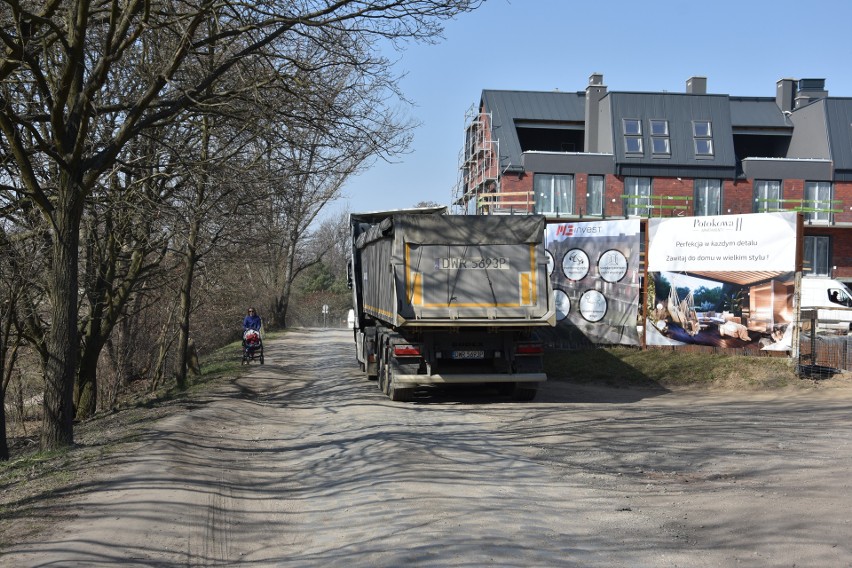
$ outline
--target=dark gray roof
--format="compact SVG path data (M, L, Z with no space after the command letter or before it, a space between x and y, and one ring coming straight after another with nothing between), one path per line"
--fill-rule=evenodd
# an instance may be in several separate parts
M570 122L583 122L585 118L585 92L559 92L483 90L482 95L482 103L487 111L492 113L492 133L500 142L501 166L521 165L521 149L514 126L520 122L546 122L555 124Z
M850 128L852 124L852 98L827 98L825 102L826 121L828 126L828 132L831 155L836 171L848 170L847 174L852 172L852 132ZM848 176L841 176L848 180Z
M734 130L752 129L785 129L792 130L792 124L781 111L774 98L738 97L730 97L730 108L731 122Z
M616 172L625 175L689 175L688 170L693 173L714 171L731 178L736 164L733 134L751 134L793 136L793 123L778 107L775 98L730 96L722 94L623 92L607 92L611 123L600 123L600 129L610 129ZM501 166L523 167L517 127L523 125L558 128L583 128L585 119L585 92L482 90L481 105L492 114L492 135L500 141ZM825 104L828 143L838 179L852 179L852 98L828 98L820 100ZM648 147L643 157L625 156L622 129L622 118L641 118L647 127L646 119L659 118L668 120L670 126L671 158L652 157ZM714 156L711 160L695 158L691 125L695 119L710 119L713 129ZM646 147L650 142L649 136L644 134Z
M641 165L645 175L663 175L672 168L697 167L705 170L716 168L728 169L731 177L737 164L733 144L730 104L728 95L704 95L692 94L614 92L609 94L613 134L613 150L618 169L624 172L632 171L631 166ZM667 157L654 156L651 151L651 137L647 130L650 119L666 119L668 123L671 154ZM628 155L625 150L623 119L640 119L643 125L644 153L640 156ZM697 120L711 121L713 148L713 156L696 158L692 123Z

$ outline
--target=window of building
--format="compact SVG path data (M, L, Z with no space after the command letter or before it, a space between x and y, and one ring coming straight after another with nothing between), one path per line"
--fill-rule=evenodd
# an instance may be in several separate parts
M587 183L587 214L593 216L603 216L604 183L604 176L596 175L589 175Z
M693 121L693 136L696 138L712 138L712 126L710 121L702 120L697 121Z
M694 216L708 216L721 214L721 204L722 184L721 180L707 179L696 179L694 185L695 191L694 200Z
M804 236L803 273L818 276L830 276L830 237L824 236Z
M652 153L655 155L671 155L670 144L670 139L667 137L651 137L652 145Z
M710 121L703 120L693 121L693 133L695 154L697 158L705 157L712 157L714 154L714 148L712 136L712 125Z
M633 136L625 136L625 152L629 154L644 154L642 138Z
M574 175L534 174L535 213L550 215L572 215L574 211Z
M713 142L711 139L694 139L694 146L696 157L711 157L714 155Z
M642 134L641 121L638 119L623 119L623 123L624 135L627 136L633 135L634 136L641 136Z
M831 219L832 197L832 183L824 181L822 182L805 182L804 191L804 206L806 210L804 214L805 221L813 223L829 223Z
M650 134L653 136L669 136L668 124L668 120L658 119L650 119Z
M754 212L768 212L780 210L782 205L781 182L777 180L755 180L754 185Z
M649 119L652 155L658 156L670 156L671 152L668 121L663 119Z
M623 130L624 136L625 152L629 154L643 154L644 152L642 133L642 124L640 119L623 119Z
M650 198L652 194L652 187L651 178L647 177L625 177L624 185L625 197L625 212L626 216L637 216L650 217Z

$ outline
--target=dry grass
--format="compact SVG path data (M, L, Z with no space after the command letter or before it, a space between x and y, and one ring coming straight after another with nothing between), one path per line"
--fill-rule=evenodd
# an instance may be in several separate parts
M708 388L742 389L747 390L784 388L808 383L796 376L794 367L789 358L775 357L752 357L748 356L660 350L645 350L626 348L603 348L572 351L548 351L545 357L545 369L550 380L563 380L619 387Z

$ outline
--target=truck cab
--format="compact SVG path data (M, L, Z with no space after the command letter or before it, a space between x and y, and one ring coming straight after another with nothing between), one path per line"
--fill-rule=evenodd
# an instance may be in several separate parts
M801 309L816 309L819 328L839 331L849 333L852 329L852 291L842 282L834 279L808 276L801 279L801 296L800 305Z

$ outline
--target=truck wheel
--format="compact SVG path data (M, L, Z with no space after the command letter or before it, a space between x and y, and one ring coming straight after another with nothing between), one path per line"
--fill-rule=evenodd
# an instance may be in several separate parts
M386 365L385 381L387 386L385 391L387 395L392 401L405 402L411 400L412 388L401 388L396 385L396 381L394 379L394 366L390 363Z
M388 392L388 385L386 357L387 353L386 348L383 348L380 353L377 353L377 368L378 370L376 380L377 378L377 386L382 393L387 394Z
M412 388L402 388L396 387L391 383L388 394L389 400L400 402L407 402L412 400Z
M378 387L380 391L384 394L388 394L388 386L386 366L384 365L380 365L380 370L377 378L378 382Z

